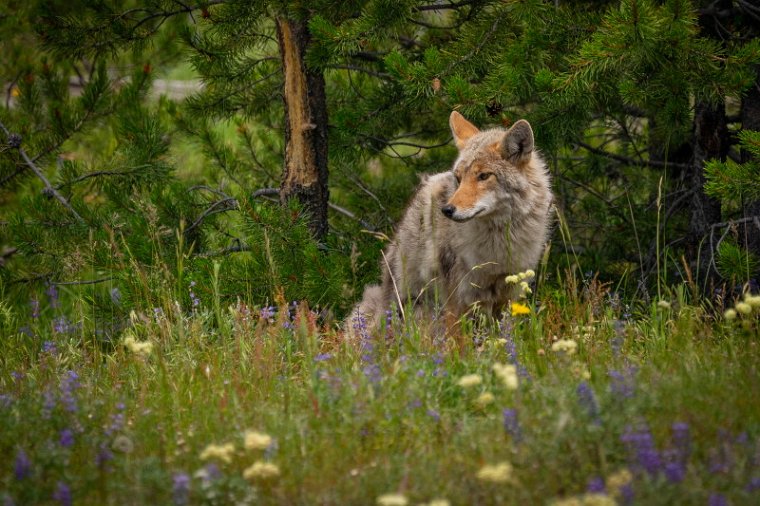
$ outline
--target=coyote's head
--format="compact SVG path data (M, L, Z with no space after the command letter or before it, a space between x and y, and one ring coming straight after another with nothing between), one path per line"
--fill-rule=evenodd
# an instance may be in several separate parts
M450 125L459 154L452 171L458 183L456 191L441 209L442 213L452 220L461 222L480 216L486 216L495 212L509 214L517 199L524 195L530 183L527 173L530 169L530 164L534 147L533 133L528 122L520 119L508 130L496 129L481 131L455 110L450 117Z

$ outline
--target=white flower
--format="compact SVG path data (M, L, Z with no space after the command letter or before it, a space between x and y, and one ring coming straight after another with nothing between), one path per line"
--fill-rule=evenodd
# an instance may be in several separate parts
M227 443L222 445L210 444L201 452L200 457L201 460L218 459L226 463L230 463L235 450L233 443Z
M754 296L748 293L745 294L744 302L750 305L751 307L756 308L760 308L760 295Z
M519 384L516 366L511 364L503 364L497 363L493 365L493 370L495 374L503 383L508 390L516 390Z
M664 300L660 300L657 304L657 307L661 309L666 310L671 308L671 306L670 302Z
M130 334L123 341L124 346L128 348L131 352L137 355L144 356L148 356L152 351L154 345L150 342L143 342L136 340L134 336Z
M735 306L735 310L739 313L746 315L750 314L752 311L752 306L749 304L745 302L738 302Z
M272 443L272 437L267 434L251 430L245 432L244 437L244 447L248 450L266 450Z
M568 355L572 355L576 352L577 348L577 342L571 339L561 339L552 344L552 351L559 352L563 352Z
M482 408L494 402L495 398L491 392L482 392L475 401L476 404Z
M734 320L737 316L737 311L733 309L729 309L724 312L724 318L727 320Z
M506 461L495 465L487 465L480 469L476 475L479 480L494 483L505 483L513 481L514 477L512 475L512 465Z
M275 464L269 462L257 461L243 471L243 476L246 480L265 479L277 478L280 474L279 467Z
M461 377L457 383L460 387L465 388L469 388L478 385L482 383L482 377L477 374L464 375L466 376Z
M385 494L378 497L376 501L378 506L407 506L408 502L407 498L401 494Z
M520 280L519 276L517 275L510 275L505 277L505 282L508 284L517 284Z

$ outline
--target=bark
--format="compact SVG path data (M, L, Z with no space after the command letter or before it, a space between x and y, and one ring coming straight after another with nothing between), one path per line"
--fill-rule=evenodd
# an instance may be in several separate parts
M749 130L760 131L760 64L756 68L756 81L743 98L741 106L741 117L742 129ZM740 232L740 239L742 244L744 244L748 251L760 256L760 233L750 222L741 227ZM760 199L755 201L743 203L743 213L744 217L755 216L760 216ZM751 157L750 153L742 150L741 155L741 161L745 162L749 161Z
M276 24L284 77L283 97L285 108L285 158L283 178L280 188L280 199L283 204L294 198L298 200L309 214L310 226L315 236L320 241L327 233L328 186L327 153L327 112L324 77L322 73L307 67L304 58L310 39L306 21L278 17Z
M715 253L706 239L709 235L711 226L721 221L721 209L719 201L706 195L704 191L705 178L704 167L708 160L718 158L725 161L729 145L729 135L726 122L725 108L723 102L715 105L699 102L695 106L693 156L689 177L692 194L690 204L690 221L687 242L687 252L689 260L698 268L699 278L713 278L716 273L711 269L712 259Z

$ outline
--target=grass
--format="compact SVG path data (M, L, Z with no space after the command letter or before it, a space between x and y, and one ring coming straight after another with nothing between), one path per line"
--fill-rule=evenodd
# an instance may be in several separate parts
M728 322L684 301L682 290L667 304L638 305L634 311L620 305L601 285L563 283L564 290L541 287L539 311L475 327L473 346L456 352L432 324L423 328L393 320L382 335L345 343L335 322L324 321L304 305L268 309L212 300L190 309L174 304L132 312L128 328L110 340L98 334L84 300L74 298L65 309L54 298L42 302L43 315L36 318L2 306L0 355L0 498L11 504L285 504L374 504L383 494L400 494L412 505L445 498L451 504L748 504L760 501L760 383L758 379L758 308ZM493 364L512 364L519 379L515 390L494 373ZM245 434L252 429L272 436L265 448L245 449ZM204 459L204 449L229 443L235 447ZM63 315L82 325L55 329L54 320ZM266 477L255 462L275 464L278 475ZM458 380L474 373L482 382L465 388ZM402 497L385 497L378 503L403 504Z

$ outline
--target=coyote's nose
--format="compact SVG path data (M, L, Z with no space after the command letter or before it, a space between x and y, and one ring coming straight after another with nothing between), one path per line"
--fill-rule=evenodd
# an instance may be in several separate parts
M450 218L452 217L456 209L453 205L448 204L441 208L442 213L447 217Z

